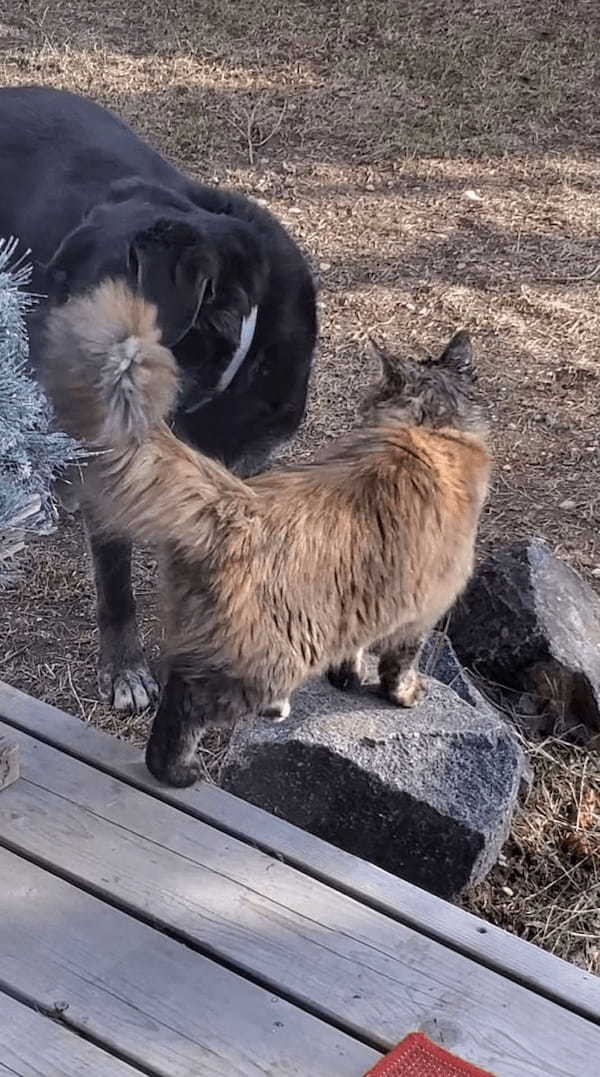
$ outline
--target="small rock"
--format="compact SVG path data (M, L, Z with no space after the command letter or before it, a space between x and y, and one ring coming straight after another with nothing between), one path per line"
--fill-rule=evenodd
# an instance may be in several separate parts
M576 508L576 502L571 499L564 499L559 505L560 510L572 510Z
M430 679L428 698L412 711L398 710L369 692L342 694L320 679L302 688L292 699L292 717L280 725L260 720L240 723L235 730L223 765L222 784L226 789L344 849L441 896L451 898L468 885L481 879L495 862L507 833L517 799L524 763L522 752L505 723L491 712L484 713L464 702L451 688Z
M555 556L543 541L532 540L517 543L494 554L483 563L472 578L464 595L452 612L448 632L460 662L507 687L534 693L558 712L570 717L570 723L600 729L600 601L591 587L572 568Z
M479 202L483 201L482 197L479 193L472 189L464 190L462 197L468 200L475 202Z

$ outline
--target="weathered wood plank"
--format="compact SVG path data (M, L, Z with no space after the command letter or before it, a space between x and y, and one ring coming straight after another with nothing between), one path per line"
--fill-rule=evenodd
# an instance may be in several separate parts
M14 1077L91 1077L140 1077L140 1071L101 1050L64 1027L0 992L0 1075L10 1075Z
M140 751L24 694L0 681L0 714L19 727L103 769L202 820L225 829L229 834L285 857L286 861L434 939L595 1020L600 1019L600 979L478 918L247 803L205 782L189 790L172 790L156 783L144 766Z
M600 1029L517 985L252 848L223 835L203 823L15 730L24 762L25 777L0 798L0 840L58 868L61 872L225 960L323 1016L385 1049L418 1027L501 1077L566 1077L574 1066L579 1077L593 1077L589 1062L600 1050Z
M280 1077L358 1077L376 1062L379 1054L248 982L171 939L6 850L0 848L0 983L35 1005L60 1009L63 1021L89 1035L106 1050L114 1050L161 1077L264 1077L271 1074ZM40 1058L38 1077L51 1077ZM2 1026L2 998L0 994L0 1022ZM90 1068L93 1077L103 1071Z
M0 736L0 791L6 788L18 779L20 774L19 757L18 745L6 737Z

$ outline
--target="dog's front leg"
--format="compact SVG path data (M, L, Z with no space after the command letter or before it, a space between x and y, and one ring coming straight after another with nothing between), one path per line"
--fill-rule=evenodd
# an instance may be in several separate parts
M100 532L90 508L84 508L84 516L93 565L97 602L97 618L99 633L98 683L101 697L118 711L140 712L156 701L159 689L143 653L138 634L131 578L131 543L125 539L113 539Z

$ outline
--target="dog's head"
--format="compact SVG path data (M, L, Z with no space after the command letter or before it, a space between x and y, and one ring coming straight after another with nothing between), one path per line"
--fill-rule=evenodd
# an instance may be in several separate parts
M362 406L363 414L369 419L378 413L394 411L409 425L424 425L436 428L451 426L466 429L482 426L481 411L475 399L476 374L473 363L472 345L467 332L457 332L439 357L422 361L392 356L372 340L372 344L380 367L380 377L367 396Z
M60 303L89 290L107 278L122 278L137 292L156 305L158 322L164 344L173 348L194 325L209 322L238 332L259 302L265 285L267 264L260 239L250 226L236 218L207 212L183 196L162 187L128 179L113 185L102 202L92 206L75 229L64 238L45 270L47 292L52 303Z

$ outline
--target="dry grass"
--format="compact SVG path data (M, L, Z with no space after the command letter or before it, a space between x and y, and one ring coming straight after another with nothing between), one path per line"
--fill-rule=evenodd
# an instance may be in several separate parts
M489 877L469 894L465 905L484 918L596 973L600 973L600 775L588 752L557 740L537 744L524 740L535 771L535 784L530 799L514 823L511 834L499 862Z
M518 713L518 696L512 706L509 693L503 692L503 709L516 730L533 769L534 781L529 796L514 820L511 833L497 864L486 879L463 898L463 905L482 917L595 973L600 973L600 771L597 754L556 737L541 740L531 737L527 715ZM495 706L499 705L498 692L482 683L481 688Z
M191 174L239 187L266 200L310 251L321 279L321 347L308 420L295 452L301 454L349 426L357 393L366 378L363 341L370 332L418 355L439 347L456 326L471 328L480 354L481 381L495 419L498 469L482 533L482 546L519 535L542 534L598 587L600 505L596 478L600 451L600 400L596 351L600 337L599 85L597 0L560 0L549 8L531 0L425 0L417 5L398 0L355 0L351 3L271 0L243 9L231 0L148 0L116 5L88 0L7 0L0 16L0 79L8 84L41 81L82 91L111 106ZM600 970L598 907L599 757L557 742L542 745L530 742L537 777L530 801L515 825L502 862L468 900L470 907L589 969ZM93 669L95 636L92 598L79 523L67 520L57 539L32 546L21 583L10 588L0 611L3 679L121 736L143 741L147 719L117 720L97 702ZM148 558L141 558L136 574L147 643L155 653L161 637ZM207 775L217 770L223 744L216 737L204 747Z

